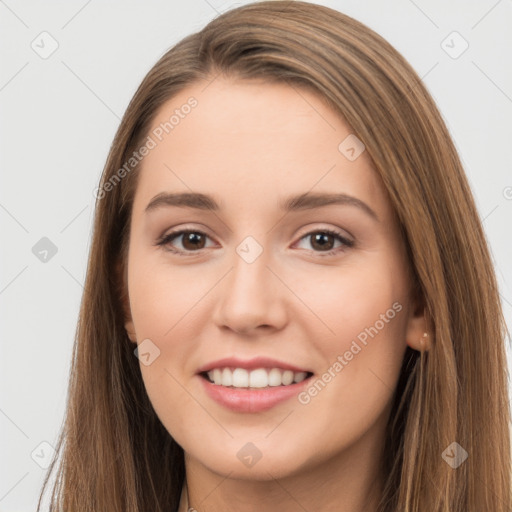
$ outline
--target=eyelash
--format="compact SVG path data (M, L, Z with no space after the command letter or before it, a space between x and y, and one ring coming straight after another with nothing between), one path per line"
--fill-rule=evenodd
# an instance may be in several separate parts
M207 234L199 230L190 230L180 230L169 233L158 240L155 245L164 247L167 250L180 256L191 256L201 251L199 250L195 251L185 251L176 249L168 245L173 239L185 234L190 233L198 234L210 238ZM344 245L344 246L329 250L330 251L316 251L312 250L312 252L318 253L320 257L326 257L331 256L354 246L354 242L346 238L336 231L329 229L320 229L318 230L310 231L301 237L300 240L317 233L327 234L333 236Z

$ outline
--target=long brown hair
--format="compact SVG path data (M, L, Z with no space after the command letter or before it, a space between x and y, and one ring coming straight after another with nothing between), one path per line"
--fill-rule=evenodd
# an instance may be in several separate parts
M145 77L129 105L115 137L101 179L101 193L97 196L94 229L73 354L66 417L57 443L57 453L41 491L39 506L54 466L58 471L51 498L53 511L152 512L177 509L185 471L183 450L160 423L146 393L137 359L124 327L123 305L126 298L124 275L131 210L139 165L124 173L118 172L144 140L157 110L163 103L198 80L212 80L219 75L263 79L317 92L340 115L363 143L385 185L402 230L417 291L425 307L432 347L425 353L407 348L389 421L383 466L386 482L378 512L463 512L476 511L511 512L511 492L509 410L504 339L508 333L500 304L498 288L487 243L467 179L450 135L431 97L413 69L387 41L361 23L330 8L298 1L263 1L230 10L209 23L204 29L185 38L164 54ZM446 460L463 449L469 457L456 468Z

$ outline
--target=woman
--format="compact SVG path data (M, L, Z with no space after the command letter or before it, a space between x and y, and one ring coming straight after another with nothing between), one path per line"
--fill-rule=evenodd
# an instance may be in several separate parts
M475 204L456 150L434 102L411 67L384 39L354 19L328 8L301 2L258 2L225 13L169 50L147 74L127 109L111 149L98 190L94 232L74 353L66 420L57 449L62 453L52 510L186 511L275 510L450 512L511 510L509 417L504 340L506 332L494 272Z

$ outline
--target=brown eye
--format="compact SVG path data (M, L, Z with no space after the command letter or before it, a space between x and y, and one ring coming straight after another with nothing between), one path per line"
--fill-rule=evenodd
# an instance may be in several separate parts
M319 253L320 256L329 256L352 247L354 246L354 242L346 238L340 233L336 231L327 229L312 231L303 236L300 240L307 240L312 248L313 252ZM337 240L341 244L337 247L333 247Z
M187 250L201 249L204 248L205 239L202 233L194 232L184 232L181 236L183 237L182 240L183 247Z
M328 250L332 249L335 241L334 236L330 234L322 232L321 232L310 235L312 243L312 247L313 247L319 250Z
M182 231L173 232L166 235L159 240L156 245L165 247L172 252L183 255L187 253L197 252L200 250L205 248L206 239L210 237L204 233L196 230L180 230ZM174 241L181 238L181 242L182 248L178 247L174 247L175 242Z

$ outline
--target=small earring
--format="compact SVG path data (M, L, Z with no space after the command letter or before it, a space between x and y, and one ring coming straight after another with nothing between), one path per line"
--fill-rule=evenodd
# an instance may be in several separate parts
M426 332L424 332L421 339L420 338L420 343L422 346L425 342L426 343L428 337L428 333Z

